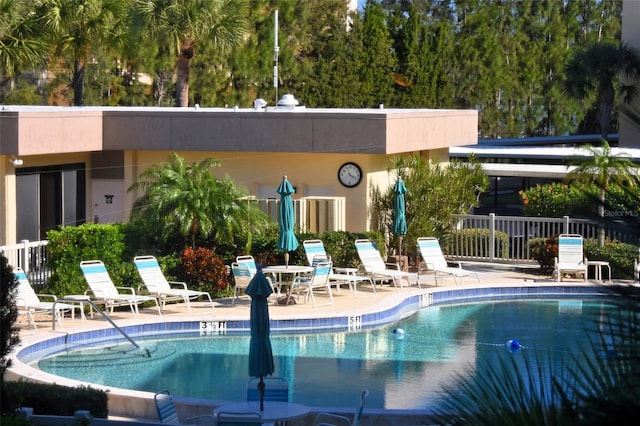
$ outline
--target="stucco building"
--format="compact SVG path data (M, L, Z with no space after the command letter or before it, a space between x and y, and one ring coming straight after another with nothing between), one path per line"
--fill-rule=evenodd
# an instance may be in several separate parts
M247 109L229 108L121 108L95 107L38 107L4 106L0 112L0 200L0 245L12 244L23 239L34 240L44 238L46 231L62 224L71 225L91 221L103 223L128 220L134 200L141 195L127 191L142 171L155 163L166 161L170 153L176 152L191 162L210 156L220 160L222 166L216 173L229 176L252 195L262 199L275 198L277 186L285 174L296 188L295 198L300 200L306 222L313 231L331 228L358 231L367 229L371 189L375 186L385 189L394 183L387 172L392 156L416 153L425 157L448 161L448 147L477 143L478 116L475 110L421 110L377 109L347 110L259 106ZM346 163L354 163L362 172L362 180L348 187L339 181L339 168ZM309 200L331 200L323 207ZM328 225L317 216L329 217L332 222ZM334 212L321 211L333 205Z

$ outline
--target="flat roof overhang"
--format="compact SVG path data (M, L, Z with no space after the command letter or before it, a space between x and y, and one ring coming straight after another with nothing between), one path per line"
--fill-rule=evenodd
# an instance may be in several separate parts
M396 154L445 148L477 143L478 114L476 110L330 109L270 110L205 108L81 107L34 107L10 106L0 111L0 154L17 155L55 154L65 152L76 152L122 150L225 151L258 152Z

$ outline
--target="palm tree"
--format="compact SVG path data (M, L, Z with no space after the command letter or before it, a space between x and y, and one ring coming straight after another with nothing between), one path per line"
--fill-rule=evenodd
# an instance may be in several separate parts
M48 48L46 43L41 37L41 29L35 15L31 13L27 3L22 0L0 0L0 79L0 87L4 86L22 70L28 68L41 66L46 63Z
M176 233L188 238L192 247L195 247L196 237L200 236L206 238L211 237L217 242L232 241L235 234L248 234L253 230L262 229L267 223L267 217L252 204L246 201L246 197L229 178L216 178L211 172L213 168L221 166L219 162L211 157L198 162L187 163L183 157L173 152L169 157L167 162L157 164L142 172L135 183L127 190L130 192L140 188L146 192L137 202L132 213L132 221L146 221L150 227L149 232L155 232L167 239Z
M612 43L602 43L598 42L586 48L576 51L567 64L566 69L567 78L565 85L568 93L573 97L582 100L590 96L596 96L600 129L602 139L606 141L614 115L615 86L617 85L625 103L629 104L638 93L636 83L640 82L640 52L626 44L619 46ZM619 79L621 72L630 84L622 84Z
M622 187L627 186L632 187L637 185L638 181L638 176L636 172L640 166L634 163L628 155L624 153L614 155L607 141L603 140L603 147L594 147L590 145L582 146L590 154L587 159L571 161L570 165L578 166L566 175L566 180L595 185L599 191L598 215L604 220L605 210L606 193L611 184L618 185ZM601 246L604 245L604 228L600 227L598 239Z
M138 30L142 32L142 36L147 38L160 45L160 49L170 52L177 57L176 96L176 106L184 107L188 106L189 96L190 61L194 57L197 43L206 39L211 40L218 49L225 51L241 43L247 35L248 9L246 0L135 0L133 21Z
M84 84L85 66L96 56L96 49L106 46L115 47L123 42L125 22L124 17L130 0L42 0L36 13L53 36L57 56L61 62L69 62L68 67L72 69L71 87L73 91L73 105L80 106L84 104L83 88Z

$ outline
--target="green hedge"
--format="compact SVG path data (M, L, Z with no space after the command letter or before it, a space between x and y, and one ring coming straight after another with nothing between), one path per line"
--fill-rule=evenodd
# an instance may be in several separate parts
M84 260L99 260L103 261L115 285L120 286L129 284L123 278L132 274L132 268L123 265L124 237L118 224L83 224L85 225L63 227L58 230L49 231L47 235L49 242L47 247L48 255L48 265L52 271L48 291L55 295L83 294L87 287L86 283L80 268L80 262Z
M47 384L22 381L4 381L2 385L3 400L2 415L14 413L19 407L30 407L34 409L34 414L42 414L60 416L72 416L75 411L82 410L89 410L92 416L96 418L108 418L108 397L107 392L86 386L68 387L55 384Z

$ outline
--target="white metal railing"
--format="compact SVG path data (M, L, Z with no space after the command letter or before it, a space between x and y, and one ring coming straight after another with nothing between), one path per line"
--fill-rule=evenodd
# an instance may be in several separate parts
M449 250L447 254L462 259L488 261L514 261L535 262L530 253L529 241L533 238L549 237L562 233L575 233L587 238L597 238L599 229L603 222L595 220L571 218L567 216L555 218L508 216L497 216L493 213L488 215L455 215L458 220L457 231L468 229L487 229L486 234L456 232L447 246ZM345 230L345 197L305 197L294 200L298 232L307 232L341 231ZM24 239L20 244L0 246L0 253L4 254L11 266L19 266L27 273L32 284L46 286L50 273L47 267L47 240L31 242ZM640 241L637 230L619 226L614 221L604 223L605 237L638 245ZM262 199L257 201L262 209L276 222L278 217L279 199ZM502 245L498 236L501 231L509 237L506 245Z
M0 253L6 257L10 266L15 267L20 267L27 275L31 284L38 291L45 287L49 280L50 272L47 266L47 250L48 240L34 241L22 240L19 244L0 246Z
M579 234L586 238L597 238L600 231L603 227L606 238L638 245L639 237L638 232L631 232L628 226L620 225L613 221L601 221L589 219L579 219L566 216L558 218L507 216L497 216L492 213L487 215L456 215L458 220L457 231L465 229L485 229L489 232L487 237L476 233L455 232L450 243L451 255L461 259L496 260L509 260L534 261L529 250L529 241L533 238L546 238L562 233L570 233ZM502 232L508 235L508 239L506 247L502 244L496 232Z

